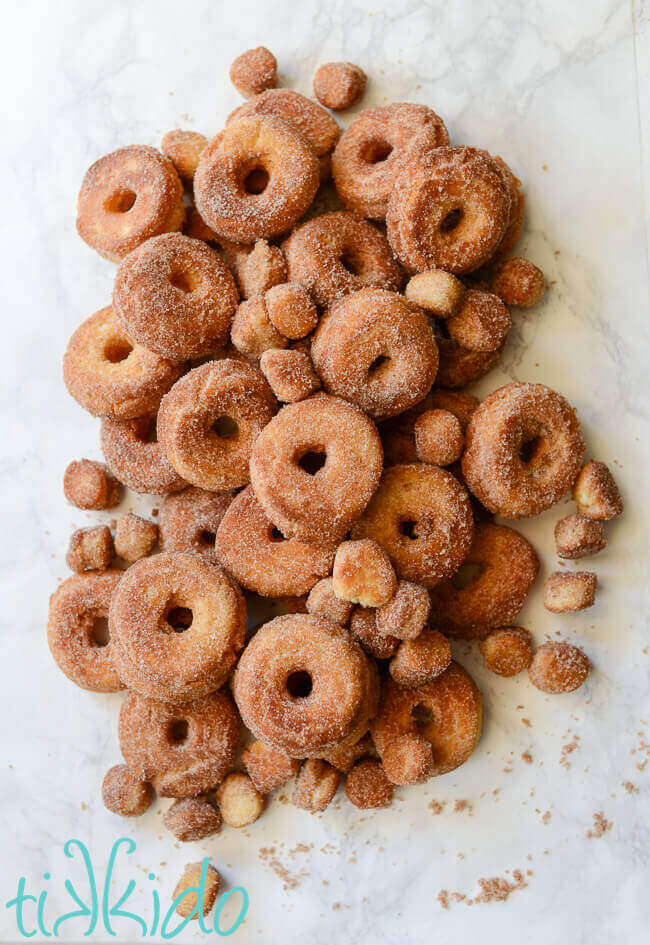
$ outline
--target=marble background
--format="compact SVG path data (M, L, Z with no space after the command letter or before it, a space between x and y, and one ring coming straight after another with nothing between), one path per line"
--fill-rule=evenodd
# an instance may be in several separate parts
M2 241L3 283L0 469L1 583L0 941L16 941L15 923L4 907L23 875L32 889L48 889L47 921L71 907L63 886L66 876L81 883L79 864L63 857L63 842L74 836L86 841L101 875L113 840L125 834L137 840L137 852L119 866L120 887L134 877L139 911L150 916L151 886L167 900L184 863L209 853L229 886L245 885L251 897L249 917L233 939L242 943L419 943L430 935L450 945L478 940L488 943L642 943L650 920L650 727L648 635L648 372L649 342L646 201L650 196L650 8L637 0L553 0L524 4L514 0L269 2L73 0L58 4L25 0L5 11L2 71L5 141L0 153L7 190ZM95 696L78 690L59 673L46 648L47 596L65 575L64 550L71 528L88 524L92 517L66 506L61 489L62 471L73 456L99 458L98 425L67 396L60 378L61 355L74 326L109 300L114 267L89 250L74 233L75 201L82 174L95 158L124 143L157 144L165 131L178 125L213 134L239 99L227 80L227 67L237 52L262 42L275 50L283 83L308 93L315 66L331 58L358 61L372 76L364 105L401 99L429 103L446 119L454 142L473 142L505 157L525 183L529 220L522 250L545 270L552 288L540 309L519 315L502 364L478 386L482 394L513 378L545 382L561 390L580 411L591 454L611 464L624 492L628 514L608 528L610 547L591 563L601 582L596 607L580 616L552 617L541 607L541 583L554 565L552 530L565 505L521 526L544 560L540 582L520 618L539 640L556 634L582 645L595 664L589 683L574 695L547 698L522 679L488 678L473 654L459 646L457 656L476 674L486 701L486 730L476 754L460 771L401 794L391 810L363 815L340 799L325 815L312 815L276 801L253 828L227 831L203 844L177 845L160 828L161 804L136 823L123 823L105 811L98 796L102 773L117 760L116 718L121 696ZM442 888L474 898L480 877L511 877L518 868L528 884L503 903L452 902L446 912L436 897ZM613 825L601 838L587 836L598 811ZM118 942L135 941L137 930L127 921L116 923ZM81 942L85 924L69 925L64 940ZM146 509L152 504L130 497L124 507ZM109 940L99 927L90 941ZM192 930L181 941L202 938Z

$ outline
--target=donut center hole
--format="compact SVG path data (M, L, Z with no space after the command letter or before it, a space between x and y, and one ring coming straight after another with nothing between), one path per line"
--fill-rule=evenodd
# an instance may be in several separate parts
M223 439L228 439L234 437L238 432L239 428L237 422L231 417L225 415L218 418L212 425L212 432L217 436Z
M416 704L411 711L411 716L418 728L427 728L433 721L433 714L429 708L422 704Z
M270 541L275 543L285 541L284 537L280 530L275 526L271 526L268 532L268 537Z
M91 632L91 641L92 645L100 648L107 646L110 641L110 637L108 619L105 617L96 617L94 620Z
M311 693L313 686L313 681L311 675L306 671L296 671L289 675L286 682L286 687L289 694L294 698L305 698Z
M125 213L132 209L135 203L137 196L135 192L129 189L123 189L115 192L105 201L104 206L106 211L114 213Z
M244 180L244 189L247 194L254 195L258 195L264 192L269 182L269 174L262 166L256 166L248 172Z
M451 581L452 585L458 590L463 590L472 584L480 578L484 571L484 566L478 563L468 562L461 566L457 572L452 576Z
M190 276L187 272L180 271L172 273L170 280L171 285L176 289L185 294L191 294L194 290L194 283Z
M385 161L389 157L393 150L392 146L388 142L382 141L376 141L367 145L364 152L364 159L368 164L375 165Z
M379 355L371 364L368 371L369 378L371 379L385 366L389 364L390 358L384 355Z
M169 737L170 741L176 744L179 744L183 742L188 738L189 728L188 722L184 719L173 721L169 728Z
M323 450L309 450L300 456L297 462L301 469L310 475L316 475L325 465L327 456Z
M457 228L462 220L463 214L461 208L456 208L458 209L451 210L443 219L440 225L441 232L446 233L451 232Z
M143 438L143 442L150 443L158 443L157 430L157 420L154 418L151 422L146 430L145 430Z
M534 459L541 442L541 437L536 435L524 440L521 444L519 450L519 459L524 464L529 464Z
M344 250L340 257L340 262L345 270L354 276L361 276L360 267L358 262L351 250Z
M116 338L108 341L104 348L104 358L112 364L119 363L127 359L131 353L133 349L132 345L125 339Z
M168 611L165 617L167 623L173 632L181 633L188 629L192 624L193 620L193 614L190 608L179 606L172 606Z
M416 521L407 519L399 522L399 530L400 534L412 540L416 540L419 537L418 532L417 523Z
M203 530L200 535L201 544L207 547L214 547L216 542L216 533L209 530Z

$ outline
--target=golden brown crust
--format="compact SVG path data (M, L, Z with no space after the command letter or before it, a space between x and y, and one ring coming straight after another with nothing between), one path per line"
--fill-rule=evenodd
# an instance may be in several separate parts
M413 433L417 458L421 461L440 466L447 466L457 461L461 457L464 446L464 435L460 422L456 416L449 411L437 409L422 412L414 423Z
M445 337L441 332L440 326L434 326L439 353L439 365L436 380L436 386L448 390L454 391L473 383L488 373L497 362L503 352L505 344L491 352L480 352L472 351L463 347L450 337Z
M314 75L313 86L315 96L322 105L333 110L341 110L351 107L359 101L365 90L367 79L365 72L358 66L349 62L329 62L320 66Z
M428 620L430 611L430 596L426 589L417 584L401 580L393 597L385 604L378 609L376 615L377 629L380 634L395 637L402 640L412 640L418 637L423 630Z
M163 816L163 825L181 842L199 841L215 834L221 829L222 821L221 815L214 805L205 797L178 798L168 809Z
M510 677L520 673L529 666L532 660L532 638L530 632L522 628L516 627L507 627L492 631L479 645L481 653L488 669L501 676Z
M242 760L253 783L261 794L267 794L283 785L298 772L300 765L298 760L291 758L283 752L277 750L259 741L254 741L242 751Z
M509 312L498 296L493 293L475 289L468 289L458 311L446 320L446 327L452 339L465 350L483 353L493 352L501 348L506 341L511 324Z
M291 799L294 805L310 811L321 811L325 810L336 794L340 781L340 773L334 768L321 759L311 758L304 762L297 777Z
M349 629L351 635L363 648L365 652L376 659L389 659L395 654L400 642L398 638L388 634L381 633L377 628L376 617L377 611L373 608L356 606L352 612Z
M246 357L252 359L260 359L264 352L271 349L282 349L287 347L290 341L280 334L270 320L264 295L257 295L240 303L235 313L231 328L231 337L232 343L237 350Z
M215 548L216 535L221 521L234 497L234 493L217 494L193 487L189 487L173 496L167 497L162 504L159 516L160 538L163 551L170 552L191 552L199 555L212 564L220 564Z
M546 291L546 283L543 272L529 260L519 257L512 257L499 264L496 269L492 278L492 290L508 305L523 308L531 308L540 302Z
M258 46L242 53L234 59L230 67L229 74L231 82L244 98L250 98L276 86L277 82L277 62L275 57L265 46Z
M80 573L89 570L104 570L108 568L115 552L112 535L109 527L105 525L75 530L71 536L66 557L66 563L70 570Z
M341 599L334 593L332 577L326 577L317 582L310 591L306 603L307 612L319 616L327 618L344 627L348 624L354 606L351 602Z
M575 559L596 554L606 547L607 541L603 523L579 513L567 516L557 522L554 533L557 557L567 559Z
M136 493L164 495L182 490L188 485L177 473L170 463L161 444L155 439L156 417L151 414L126 421L103 420L101 426L101 444L105 459L112 472L119 481Z
M203 870L205 870L205 876L202 909L203 915L207 916L213 907L221 884L221 876L213 866L202 861L197 863L187 864L173 892L174 901L183 896L176 906L175 910L180 917L198 919L197 902L197 894L194 890L198 889L200 884Z
M561 613L572 612L588 608L594 605L597 582L597 575L592 572L583 571L567 572L556 571L549 575L544 586L544 605L546 609L554 613Z
M264 809L265 803L264 798L248 775L241 772L233 772L228 774L215 792L215 796L225 823L229 826L235 828L242 828L249 825L259 818Z
M153 550L158 540L158 528L155 523L132 513L124 513L118 520L115 531L115 550L120 557L131 563L149 555Z
M446 319L455 314L460 308L467 290L463 283L453 275L441 269L435 269L418 273L411 277L406 287L405 292L406 297L438 319Z
M311 144L319 158L325 157L333 148L339 138L339 129L337 123L328 112L317 103L290 89L276 89L263 92L237 108L228 116L228 124L249 116L274 116L289 122L298 128Z
M617 485L608 467L602 462L590 460L580 471L573 490L573 497L578 506L578 512L590 518L597 520L610 520L621 514L623 510L623 502Z
M294 349L288 350L274 348L264 351L260 359L260 367L278 401L286 403L295 403L305 398L319 390L321 385L320 380L315 372L310 358L307 353Z
M332 575L334 593L344 600L370 608L377 608L388 602L396 591L397 583L394 570L386 553L376 542L366 539L356 541L343 541L336 550Z
M265 302L269 319L276 329L283 336L292 340L298 340L310 334L315 328L318 322L318 315L315 305L306 289L301 284L288 282L276 285L268 290L265 295Z
M84 458L78 461L72 461L66 468L63 480L63 489L66 499L77 508L85 510L103 510L111 508L120 503L121 495L121 485L104 464Z
M538 648L529 667L529 679L539 689L548 693L555 694L571 692L579 688L585 681L590 671L590 663L585 653L580 649L570 644L559 642L548 642Z
M347 775L345 783L346 796L353 805L361 809L371 809L388 807L392 804L393 792L393 786L387 777L381 763L374 759L361 759Z
M380 432L384 449L386 466L402 463L410 463L418 461L414 433L415 424L423 412L431 410L446 410L453 414L459 421L464 435L470 418L479 403L477 398L467 393L434 389L425 399L408 411L380 425Z
M435 769L435 765L431 743L425 738L415 733L409 731L390 739L389 743L385 746L382 757L382 767L391 784L404 785L423 783L431 777Z
M161 151L173 164L181 179L185 182L191 184L202 152L208 144L208 140L204 135L190 130L174 129L164 135L161 142Z
M274 286L287 281L287 270L286 261L280 247L269 244L266 240L257 240L252 248L246 247L247 252L237 268L236 279L242 299L247 299L257 295L265 293Z
M147 782L136 779L125 764L112 766L107 772L102 782L101 793L104 806L112 813L125 817L135 817L143 815L151 804L155 796L152 786Z
M415 639L402 641L399 646L389 665L389 672L395 682L402 687L414 688L422 685L434 679L447 669L451 662L451 649L448 639L436 629L426 627Z

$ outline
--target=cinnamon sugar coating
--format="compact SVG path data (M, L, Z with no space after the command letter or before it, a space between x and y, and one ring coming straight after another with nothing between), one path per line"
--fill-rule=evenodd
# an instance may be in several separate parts
M249 825L258 819L264 809L265 803L264 798L248 775L240 772L232 772L226 776L215 793L216 799L224 821L229 827L241 828Z
M488 669L497 674L506 677L511 677L521 672L529 666L532 660L532 638L530 632L520 627L508 627L491 631L486 638L480 642L479 647Z
M304 762L297 777L291 798L294 805L309 811L321 811L325 810L336 794L340 781L340 774L336 769L320 759L312 758Z
M161 142L161 151L173 164L181 179L185 182L191 184L202 152L208 144L208 139L202 134L190 130L174 129L164 135Z
M282 349L288 347L289 340L279 333L270 320L264 295L256 295L240 303L235 313L231 328L231 339L234 346L241 354L253 359L260 359L264 352L271 349Z
M312 332L318 323L318 313L310 295L304 287L298 283L289 282L274 286L265 293L265 302L270 320L278 332L292 340L297 340L303 338Z
M590 663L585 653L580 649L570 644L559 642L548 642L539 647L536 651L529 669L529 679L539 689L545 692L555 694L571 692L579 688L585 681L590 671Z
M72 571L79 573L89 570L104 570L108 568L114 555L113 540L109 526L104 525L76 530L71 536L65 562Z
M336 551L332 575L334 593L344 600L367 607L378 608L389 601L397 589L397 580L388 555L375 541L368 539L355 541L343 541Z
M354 606L350 601L343 600L335 594L333 587L333 581L331 577L326 577L317 582L311 589L307 598L306 605L308 613L327 618L344 627L348 624Z
M623 510L623 502L617 485L608 467L602 462L591 460L580 471L573 490L573 497L577 504L579 513L596 520L610 520L621 514Z
M197 209L193 206L187 208L186 213L186 221L183 227L183 234L191 238L211 243L217 242L217 236L214 232L202 219Z
M108 770L102 782L101 790L102 800L106 808L113 813L125 817L135 817L143 815L151 804L154 798L154 792L152 786L147 782L136 779L125 764L120 764L112 767Z
M113 304L123 328L131 338L158 354L175 361L181 361L210 353L227 341L238 298L235 282L218 253L204 242L176 233L153 238L131 253L121 262L116 275L113 294Z
M180 917L198 919L197 903L197 894L194 890L198 889L204 867L203 861L186 865L173 893L174 900L183 895L175 910ZM202 907L203 916L207 916L213 907L221 884L221 878L219 872L209 863L206 869Z
M357 65L347 62L329 62L320 66L314 75L313 86L315 96L322 105L333 110L339 110L350 108L360 100L365 90L367 79L365 72Z
M299 761L290 757L284 753L267 745L260 741L254 741L243 750L242 759L252 782L258 791L262 794L267 794L283 785L299 771Z
M356 606L351 615L349 628L352 638L358 642L368 654L376 659L389 659L395 654L400 642L397 637L381 633L378 629L376 619L377 611L373 608L360 606Z
M237 280L242 299L248 299L259 294L263 294L273 287L287 281L287 267L283 252L280 247L269 244L266 240L257 240L252 248L245 256L239 267L239 272Z
M441 269L434 269L415 274L408 282L405 291L406 297L417 305L429 312L436 318L447 319L459 311L465 297L467 290L461 281L453 275Z
M566 572L556 571L549 576L544 586L544 605L546 609L554 613L562 613L578 611L593 606L598 581L596 573L584 571Z
M358 760L367 756L377 755L370 736L367 732L363 737L353 744L340 746L336 746L321 754L322 759L341 772L346 773L351 770L354 765Z
M185 219L182 184L172 162L153 147L131 146L116 150L96 161L85 174L78 197L76 230L84 241L103 256L116 263L147 240L161 234L180 230Z
M426 625L430 611L430 597L428 591L419 585L406 581L400 581L392 598L377 610L376 615L377 631L383 635L396 637L401 640L412 640L418 637Z
M543 272L529 260L519 257L512 257L499 264L496 269L492 278L492 290L508 305L523 308L531 308L540 302L546 291L546 283Z
M286 350L273 348L265 351L260 358L260 367L278 401L286 403L294 403L304 399L321 388L320 380L314 370L309 355L299 350Z
M477 398L463 392L434 389L417 405L404 413L381 424L380 430L385 456L385 466L403 463L410 463L418 461L414 431L415 423L424 412L432 410L442 410L450 412L458 419L464 434L471 416L479 402Z
M232 63L229 70L230 80L240 94L246 98L250 98L267 90L273 88L277 85L277 62L275 57L265 46L259 46L241 53Z
M560 558L569 559L575 559L596 554L605 548L607 544L607 540L602 522L578 513L567 516L557 522L554 532L556 552Z
M387 807L391 805L393 796L393 785L388 778L381 763L374 759L361 759L347 775L345 783L346 796L353 805L361 809L371 809Z
M509 312L498 296L493 293L474 289L469 289L466 294L458 311L446 320L446 326L451 338L466 350L487 353L496 351L505 343L511 324Z
M193 487L190 487L175 495L169 496L163 501L159 516L160 541L164 552L191 552L199 555L211 564L219 564L219 559L215 549L216 535L221 521L234 497L233 493L218 494Z
M493 392L482 402L473 415L466 433L466 446L462 462L463 474L469 488L482 504L494 513L507 518L518 518L536 515L553 505L572 487L582 463L585 445L576 412L564 397L544 385L525 383L511 383Z
M117 554L128 562L134 562L151 554L158 540L158 528L155 523L132 513L124 513L118 520L115 532L115 549Z
M417 457L420 461L440 466L447 466L455 462L461 457L464 445L464 436L460 422L454 414L445 410L436 409L422 412L414 423L413 432Z
M70 462L65 471L63 482L63 488L66 499L77 508L85 510L103 510L112 508L120 502L121 496L120 484L104 464L86 459Z
M521 190L521 182L514 174L510 168L500 156L495 156L494 161L502 177L510 196L510 210L508 222L505 232L495 252L492 257L491 262L497 262L512 252L518 242L522 232L525 218L525 197Z
M434 328L439 354L439 365L436 380L436 386L448 390L457 390L463 388L485 376L499 360L504 349L505 343L493 351L485 352L472 351L464 347L451 337L445 337L441 326L435 324Z
M136 493L164 495L184 489L187 484L178 474L169 462L162 446L156 439L156 416L148 415L125 421L116 421L104 419L101 426L101 444L105 459L111 471L119 481Z
M185 368L162 357L131 341L124 332L112 307L107 306L85 320L70 338L63 360L63 377L69 393L92 415L119 420L128 420L156 410L161 398L182 374Z
M109 622L116 666L125 683L135 692L166 703L175 703L201 697L219 688L226 679L244 643L246 607L240 591L221 569L191 553L164 553L139 560L129 568L111 602Z
M451 649L448 639L436 629L426 627L415 639L402 641L399 646L389 665L389 673L398 685L411 688L420 686L434 679L447 669L451 662Z
M332 307L321 319L312 344L312 360L327 392L350 400L377 420L383 420L407 410L427 395L435 379L438 363L437 346L427 318L421 310L396 293L376 288L366 288L349 294Z
M97 692L115 692L123 689L124 685L115 667L114 654L114 641L107 636L105 626L112 597L123 576L123 572L116 569L75 574L62 583L50 597L47 637L51 654L59 667L68 678L81 688Z
M405 785L423 783L433 775L435 768L432 745L426 738L411 731L407 731L392 738L385 747L382 756L382 767L389 781L394 784Z
M220 812L205 796L187 797L176 799L165 813L163 817L163 825L181 842L199 841L215 834L222 828L222 818Z
M210 790L218 784L232 766L235 756L239 734L239 721L232 700L224 689L197 700L173 705L147 699L133 692L128 693L121 707L118 731L120 746L125 762L135 777L152 782L160 797L195 797Z

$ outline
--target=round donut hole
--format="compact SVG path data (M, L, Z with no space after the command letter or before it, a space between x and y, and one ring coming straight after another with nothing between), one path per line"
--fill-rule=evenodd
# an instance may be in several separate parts
M108 212L121 214L130 211L136 202L137 196L135 192L129 189L120 189L107 198L104 204L104 209Z
M468 587L480 578L484 571L484 565L477 563L467 562L461 566L457 572L452 576L451 581L452 585L458 590L462 590Z
M250 195L258 195L263 193L268 185L269 181L269 175L265 168L261 166L256 166L249 171L244 179L243 186L245 192Z
M270 541L275 543L285 541L284 537L279 529L275 526L271 525L268 532L268 537Z
M96 617L93 622L91 633L91 641L93 646L101 648L107 646L110 641L110 637L108 619L105 617Z
M206 530L201 531L199 538L201 543L204 547L211 548L215 547L216 537L216 533L206 529Z
M519 460L525 465L530 464L534 459L541 442L541 436L536 435L523 440L519 448Z
M168 611L165 618L172 630L177 633L181 633L190 628L193 621L193 612L188 608L180 606L173 606Z
M316 475L325 465L327 457L326 453L322 450L309 450L303 454L298 458L297 463L301 469L310 475Z
M189 732L189 725L186 719L180 719L171 723L169 727L169 741L175 744L181 744L187 739Z
M220 417L213 423L211 428L213 433L218 437L222 439L230 439L237 435L239 428L237 422L230 416L225 415Z
M461 222L463 215L461 208L456 208L447 213L440 225L440 232L447 233L451 232L457 228Z
M386 365L391 361L390 357L383 355L379 355L371 364L368 370L368 375L371 380L378 372Z
M422 704L416 704L411 711L411 716L418 728L420 729L428 727L433 721L433 715L430 709L426 706Z
M119 363L127 359L133 350L132 345L125 339L110 339L105 346L103 352L105 360L113 364Z
M417 521L405 519L399 522L399 526L398 526L400 534L412 540L417 540L419 536L417 528Z
M191 294L194 290L194 285L190 275L186 272L182 271L173 272L170 278L170 282L173 287L185 294Z
M393 150L393 148L388 142L379 140L369 143L365 148L363 154L363 158L367 164L375 165L383 162L389 157Z
M361 273L359 265L353 250L345 248L340 257L340 262L344 269L352 275L358 277Z
M306 671L300 670L294 672L289 675L286 681L286 688L288 692L292 697L297 699L304 698L310 695L313 687L313 681L311 675Z

